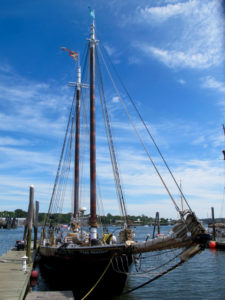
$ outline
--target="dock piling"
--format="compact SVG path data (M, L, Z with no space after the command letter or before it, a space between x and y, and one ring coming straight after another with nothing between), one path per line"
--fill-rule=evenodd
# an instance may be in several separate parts
M213 238L215 241L216 237L215 224L214 211L214 207L211 207L212 218L213 232Z
M38 228L38 223L39 207L39 201L36 201L35 204L34 222L34 248L35 250L37 246L37 242Z
M27 237L27 244L26 255L28 258L28 262L30 262L31 258L31 246L32 228L33 215L34 205L34 187L32 186L30 186L29 204L28 214L27 223L28 230Z

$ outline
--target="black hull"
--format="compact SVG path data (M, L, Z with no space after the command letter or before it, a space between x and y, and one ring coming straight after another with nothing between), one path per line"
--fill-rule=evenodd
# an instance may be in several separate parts
M104 247L89 247L72 249L47 247L41 247L39 252L41 257L40 264L40 271L50 289L63 290L72 290L76 299L81 299L96 285L88 297L88 299L110 299L114 296L121 294L127 279L127 273L132 262L132 257L130 253L128 253L125 247L113 247L108 246Z

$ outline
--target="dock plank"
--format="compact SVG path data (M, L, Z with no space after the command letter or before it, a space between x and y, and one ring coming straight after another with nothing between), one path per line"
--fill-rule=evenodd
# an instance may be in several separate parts
M36 291L29 293L28 294L25 300L50 300L48 299L55 300L74 300L73 294L72 291L50 291L52 292L46 291L41 291L35 292Z
M33 265L32 263L27 266L27 272L22 271L22 257L27 253L24 251L17 251L13 249L7 252L7 253L0 257L0 300L23 300L25 295L30 278L31 273Z

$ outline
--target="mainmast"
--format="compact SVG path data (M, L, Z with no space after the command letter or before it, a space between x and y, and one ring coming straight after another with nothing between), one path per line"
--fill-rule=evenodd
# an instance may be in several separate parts
M76 87L76 123L75 142L75 158L74 175L74 179L75 183L74 188L74 218L78 219L79 213L79 158L80 138L80 105L81 85L81 68L78 60L77 80Z
M95 38L95 24L94 19L91 26L91 32L89 41L90 61L90 218L89 223L91 227L91 240L97 239L97 226L96 203L96 143L95 120L95 48L97 42Z

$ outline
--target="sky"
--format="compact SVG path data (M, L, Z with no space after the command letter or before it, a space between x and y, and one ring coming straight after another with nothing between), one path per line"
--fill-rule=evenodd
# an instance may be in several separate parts
M221 151L225 148L225 141L222 126L225 122L224 40L225 28L225 8L223 1L215 0L162 0L138 0L85 1L69 0L62 1L58 0L9 0L0 2L0 206L0 210L28 209L29 185L35 185L35 199L40 201L40 211L47 211L58 163L69 111L74 92L67 82L76 81L76 66L72 58L59 48L63 46L82 53L87 45L92 19L89 13L88 5L95 10L97 37L109 56L127 89L132 97L178 182L182 181L182 189L192 210L201 218L209 217L212 205L215 209L215 217L225 217L224 199L225 165ZM116 138L116 146L120 153L118 161L127 205L128 214L154 216L157 210L162 218L176 218L178 215L143 151L134 140L135 136L127 125L127 120L119 107L118 96L110 88L106 88L115 133L121 134ZM97 155L101 162L97 166L97 172L103 200L105 213L117 214L115 195L112 191L113 182L104 147L101 141L102 132L100 127ZM169 187L174 194L175 199L179 202L179 194L174 188L165 169L161 170L163 177L169 183ZM162 167L157 154L145 135L144 139L160 168ZM90 200L85 198L84 204Z

